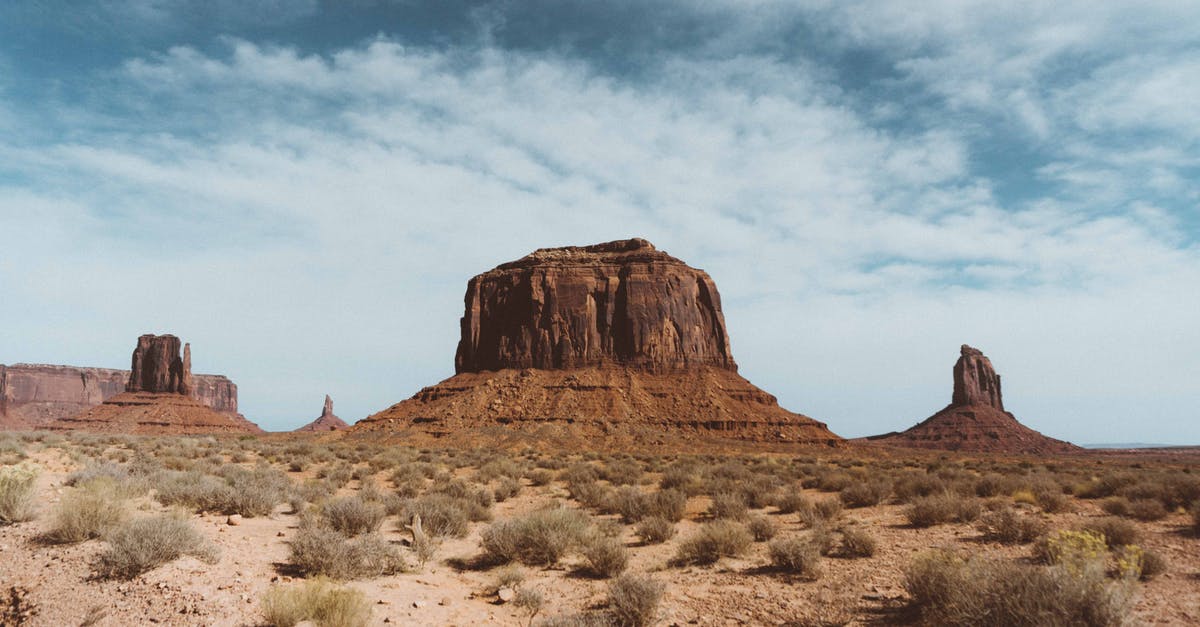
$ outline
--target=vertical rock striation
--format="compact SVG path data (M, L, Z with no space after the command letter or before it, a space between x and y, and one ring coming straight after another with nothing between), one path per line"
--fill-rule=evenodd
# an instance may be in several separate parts
M176 336L147 334L139 337L132 357L131 372L125 391L136 392L190 394L190 344L186 349L185 358L180 357L180 340Z

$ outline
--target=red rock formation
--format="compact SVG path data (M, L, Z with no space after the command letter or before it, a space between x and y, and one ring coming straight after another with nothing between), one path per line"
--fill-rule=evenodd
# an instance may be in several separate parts
M340 430L350 426L333 413L333 403L331 397L326 395L322 414L314 421L306 425L295 430L297 432L324 432Z
M1004 410L999 376L995 372L989 359L976 349L964 344L953 370L954 388L951 404L942 410L906 431L865 438L868 442L895 446L975 452L995 452L1015 454L1057 454L1081 451L1081 448L1067 442L1048 437L1019 423L1012 414Z
M68 417L95 406L112 397L123 392L131 374L129 370L34 364L17 364L9 366L0 365L0 429L40 429L57 420ZM192 397L216 411L235 419L245 421L238 411L238 386L223 375L193 375Z
M634 239L590 246L542 249L469 280L456 359L456 375L354 425L352 433L381 432L433 437L478 446L481 431L503 438L517 432L548 434L594 447L686 441L709 438L755 441L830 444L841 441L824 424L779 407L775 398L739 376L730 349L718 292L710 276L658 250L646 240Z
M132 367L125 391L105 400L102 404L48 424L47 428L54 430L80 430L144 434L241 433L258 433L263 431L240 415L233 417L219 413L191 397L192 386L190 345L185 346L183 358L179 356L180 340L174 336L142 335L132 356Z

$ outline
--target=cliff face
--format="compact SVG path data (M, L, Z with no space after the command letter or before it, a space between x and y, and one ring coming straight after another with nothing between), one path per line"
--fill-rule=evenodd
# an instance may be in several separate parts
M33 364L16 364L11 366L0 365L0 428L37 429L95 406L123 392L132 373L128 370ZM222 375L194 375L191 396L204 405L232 418L239 418L237 385Z
M594 245L543 249L469 279L455 363L456 375L352 426L351 433L384 432L474 446L522 438L592 447L639 445L683 446L709 438L761 442L833 444L841 440L822 423L779 407L774 397L737 375L716 286L708 275L657 249L645 240L634 239Z
M455 365L457 373L514 368L562 369L613 364L663 371L706 365L735 370L717 289L708 275L659 250L645 240L635 239L588 246L541 249L517 261L507 263L469 280Z
M124 390L129 392L174 393L189 395L191 391L190 352L190 345L184 346L182 358L180 355L180 340L176 336L147 334L139 337L137 345L132 355L130 376Z
M951 404L913 427L903 432L869 437L866 441L897 446L932 449L1019 454L1054 454L1075 452L1081 449L1073 444L1046 436L1018 422L1014 415L1004 410L999 375L995 372L989 359L978 350L964 344L960 349L960 356L953 368L953 391Z

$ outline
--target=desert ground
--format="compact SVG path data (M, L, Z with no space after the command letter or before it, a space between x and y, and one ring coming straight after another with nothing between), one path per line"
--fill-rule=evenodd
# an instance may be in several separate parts
M675 455L414 448L349 437L203 436L148 437L30 432L0 434L0 624L7 625L417 625L527 625L1192 624L1200 623L1200 539L1196 535L1200 480L1192 457L1082 455L1032 459L896 451L855 446L753 455Z

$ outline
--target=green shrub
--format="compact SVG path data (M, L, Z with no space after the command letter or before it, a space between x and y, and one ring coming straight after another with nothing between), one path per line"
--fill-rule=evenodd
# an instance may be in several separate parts
M655 622L658 607L665 589L664 585L648 577L625 573L609 584L608 604L617 625L621 627L647 627Z
M811 540L794 537L774 539L768 546L768 551L772 566L781 571L793 574L810 579L819 578L821 554L820 548Z
M291 627L303 621L311 621L318 627L360 627L369 623L372 611L371 605L362 592L346 587L338 587L325 578L317 578L296 585L288 586L271 586L262 599L261 610L267 623L276 627Z
M216 561L216 550L185 520L172 514L130 520L112 528L106 537L109 547L99 556L98 570L104 578L131 578L185 555L191 555L204 560Z
M39 470L36 466L30 464L22 463L14 466L0 467L0 526L32 520L34 512L34 503L33 498L36 481Z
M636 527L635 532L641 541L646 544L659 544L665 542L670 539L675 535L675 524L668 520L660 517L650 517L642 520Z
M702 525L694 535L682 541L678 547L675 562L681 564L713 564L722 557L735 557L744 553L753 541L752 534L742 525L723 518Z
M581 544L589 525L588 516L576 510L557 508L536 511L526 516L497 522L485 529L481 538L482 549L491 560L502 563L518 561L528 565L554 565L568 552Z

